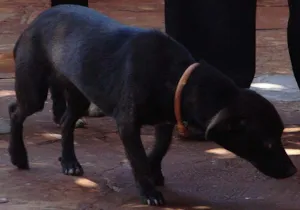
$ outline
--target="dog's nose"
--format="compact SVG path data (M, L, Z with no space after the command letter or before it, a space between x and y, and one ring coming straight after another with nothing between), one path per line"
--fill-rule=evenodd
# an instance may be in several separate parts
M290 177L297 173L297 168L293 165L285 169L281 169L281 171L280 175L278 174L279 175L273 178L280 179L285 179Z
M286 177L288 177L292 176L297 173L297 168L294 166L293 166L289 168L286 174Z

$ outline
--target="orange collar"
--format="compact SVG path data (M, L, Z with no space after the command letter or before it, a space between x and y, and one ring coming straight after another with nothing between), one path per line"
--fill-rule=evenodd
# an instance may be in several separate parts
M195 69L195 68L201 64L197 63L193 63L187 68L181 77L179 81L176 89L174 103L174 107L175 115L177 123L177 128L178 132L181 136L186 137L188 134L188 128L184 124L182 120L181 111L181 99L182 91L188 80L191 74Z

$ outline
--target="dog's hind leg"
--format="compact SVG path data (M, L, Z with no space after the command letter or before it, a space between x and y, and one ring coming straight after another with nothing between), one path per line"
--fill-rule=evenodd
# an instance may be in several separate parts
M79 176L83 175L84 172L80 164L77 159L75 152L74 145L74 133L75 125L77 120L84 115L88 108L90 103L89 101L77 88L70 84L66 90L67 109L62 118L62 155L60 159L61 164L62 168L62 172L66 175Z
M52 102L52 106L53 118L54 123L60 126L61 124L62 118L67 108L64 86L60 84L60 80L56 79L58 78L53 77L51 80L50 85L50 90ZM85 120L83 118L77 120L75 127L76 128L84 127L86 124Z
M11 158L11 162L20 169L28 169L29 167L27 152L24 144L23 137L23 124L27 117L43 109L45 100L47 99L48 87L47 78L45 74L41 71L37 70L37 64L31 64L30 60L27 62L16 60L16 76L15 83L16 101L9 105L8 109L10 118L11 128L10 138L9 145L9 153Z
M13 102L13 103L9 105L9 111L11 123L11 131L9 145L9 152L12 164L16 166L20 169L29 169L29 165L28 160L27 153L23 140L23 123L26 117L26 114L18 107L17 102Z
M161 163L169 148L172 141L172 137L174 126L175 125L167 124L162 124L160 125L156 125L155 128L155 143L153 148L148 157L151 169L153 178L154 181L156 186L163 186L164 184L164 177L161 170Z
M60 125L61 123L61 119L63 115L66 110L66 100L64 94L64 90L58 79L54 78L51 79L51 80L49 89L51 94L52 104L53 120L56 124Z

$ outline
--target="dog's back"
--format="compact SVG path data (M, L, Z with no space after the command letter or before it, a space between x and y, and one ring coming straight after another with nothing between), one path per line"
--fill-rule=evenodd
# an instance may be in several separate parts
M35 80L45 84L43 92L47 89L46 84L50 84L60 78L65 85L75 85L87 98L98 106L108 115L112 115L121 99L129 98L128 94L135 94L136 103L152 105L156 99L163 98L162 91L164 85L164 78L171 74L175 78L182 73L185 68L195 61L188 51L181 45L159 31L126 26L92 9L74 5L59 5L48 10L39 15L23 33L20 37L15 48L15 56L16 64L32 66L24 71L17 67L16 82L20 86L26 86L17 81L25 77L24 74L32 76L31 80ZM169 73L173 61L177 62L175 72ZM45 94L41 94L41 101Z
M21 35L14 48L14 55L17 60L19 52L22 58L24 56L23 51L27 51L30 56L35 56L35 60L47 60L55 69L64 71L66 69L71 69L70 65L77 63L82 63L88 59L100 59L107 58L119 50L121 46L138 33L144 31L140 29L127 27L117 22L98 12L88 8L74 5L60 5L47 10L39 15ZM91 51L94 51L95 55L91 55ZM94 56L96 58L90 58ZM21 43L21 48L19 47Z

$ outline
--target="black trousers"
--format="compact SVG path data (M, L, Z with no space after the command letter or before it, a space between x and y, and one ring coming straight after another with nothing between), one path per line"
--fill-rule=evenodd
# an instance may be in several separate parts
M287 33L288 37L288 46L293 72L299 88L300 86L300 4L299 0L288 0L290 12L290 16L289 17Z
M51 0L51 6L55 6L61 4L73 4L85 6L88 6L88 0Z
M202 58L219 69L235 81L239 86L248 88L253 80L255 72L255 50L256 44L255 31L256 1L254 0L174 0L165 0L165 12L166 32L178 41L182 43L192 54L198 60Z
M240 87L249 88L255 73L255 46L256 48L255 38L256 0L196 0L165 0L165 12L166 32L187 47L187 48L197 60L203 58L226 74L236 82ZM288 45L293 71L299 87L300 87L300 0L288 0L290 11L290 15L288 25Z

